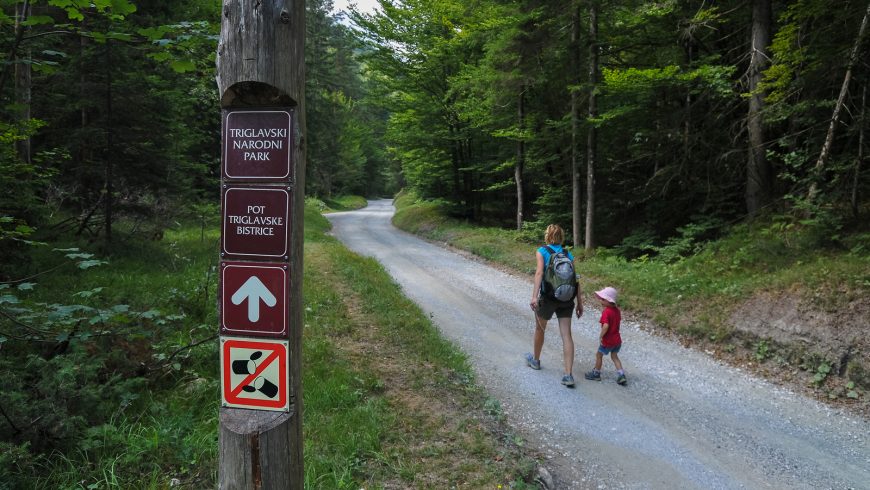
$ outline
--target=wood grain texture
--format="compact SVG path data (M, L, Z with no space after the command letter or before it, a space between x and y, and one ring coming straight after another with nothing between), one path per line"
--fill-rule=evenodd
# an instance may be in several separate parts
M304 97L304 0L223 0L221 32L216 61L217 67L216 79L220 94L222 107L241 106L299 106Z

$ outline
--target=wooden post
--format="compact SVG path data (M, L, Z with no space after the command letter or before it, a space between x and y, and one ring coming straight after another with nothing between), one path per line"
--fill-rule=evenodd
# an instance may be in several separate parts
M264 411L223 406L220 410L219 489L303 489L303 461L301 367L303 217L305 161L304 60L305 7L304 0L223 0L221 32L217 55L217 82L223 110L282 108L291 108L293 115L292 140L290 150L292 167L288 176L281 181L258 181L277 189L287 189L290 194L288 229L288 255L283 258L289 271L289 285L286 300L289 330L285 339L289 343L286 369L289 393L289 411ZM223 182L229 179L222 170Z

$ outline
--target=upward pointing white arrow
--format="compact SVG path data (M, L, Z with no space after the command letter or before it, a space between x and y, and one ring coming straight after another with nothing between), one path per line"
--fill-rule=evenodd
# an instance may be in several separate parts
M260 299L268 306L273 308L277 303L276 298L257 276L252 276L232 295L231 300L233 304L238 305L242 303L245 299L248 299L248 319L252 322L258 322L260 314Z

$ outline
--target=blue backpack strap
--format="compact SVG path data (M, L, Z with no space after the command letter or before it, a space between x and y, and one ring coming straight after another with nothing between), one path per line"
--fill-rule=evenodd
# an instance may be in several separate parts
M546 272L549 266L549 262L552 257L556 253L554 249L547 244L540 248L544 248L548 253L548 254L544 259L545 270L544 268L545 276L541 282L540 289L540 293L542 296L545 295L547 289L546 284Z
M548 245L545 245L541 248L545 248L548 252L549 254L547 257L545 261L545 266L548 265L550 257L556 253L556 251Z

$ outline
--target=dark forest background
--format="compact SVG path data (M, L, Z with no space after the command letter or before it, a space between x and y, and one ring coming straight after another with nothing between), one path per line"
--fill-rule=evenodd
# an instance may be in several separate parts
M808 0L794 2L578 1L386 2L373 14L333 15L331 2L315 0L307 3L306 93L309 128L306 195L327 199L339 195L388 196L405 187L426 199L444 200L452 214L473 222L538 231L547 222L563 223L572 242L619 247L635 255L680 233L715 235L735 221L773 215L787 224L817 224L822 235L834 236L860 222L867 203L866 153L868 55L865 2ZM219 113L213 76L220 7L217 2L103 1L3 1L2 130L2 250L11 255L34 229L45 239L68 232L111 243L117 222L133 223L126 233L154 237L179 217L201 215L218 201Z

